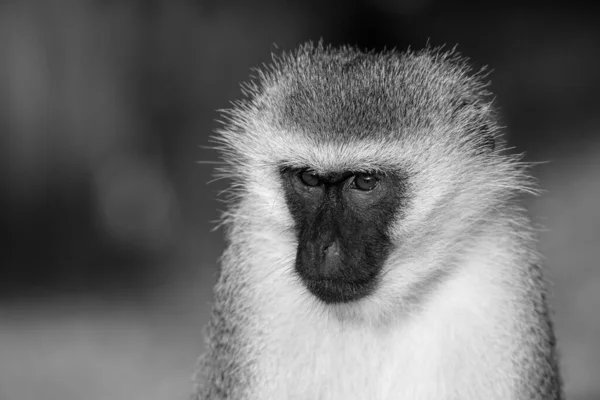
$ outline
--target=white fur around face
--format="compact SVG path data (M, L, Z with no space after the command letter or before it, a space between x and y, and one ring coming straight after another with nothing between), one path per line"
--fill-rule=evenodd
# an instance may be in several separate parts
M371 296L356 303L333 307L321 303L307 291L293 273L297 245L292 220L286 205L276 165L268 166L256 164L248 176L246 199L235 214L236 222L245 224L244 234L251 280L252 298L247 299L256 306L255 323L248 334L256 338L256 376L261 385L252 388L252 399L319 399L324 400L383 399L510 399L516 377L507 379L516 351L511 345L519 342L512 339L511 318L506 313L510 292L498 285L511 262L497 239L481 239L465 253L457 252L455 260L447 257L448 249L470 224L462 224L455 219L466 217L455 213L436 213L436 203L452 209L444 200L449 193L477 218L477 203L486 201L474 195L464 199L450 183L460 181L454 176L438 183L435 191L432 176L441 176L436 170L449 169L441 156L419 175L411 175L417 189L413 190L414 201L407 205L408 216L397 221L393 228L397 243L384 268L380 286ZM359 161L346 159L342 148L317 148L313 159L303 161L315 169L340 170L348 163ZM449 273L426 301L414 308L404 303L425 275L445 270ZM412 148L402 158L409 165L423 162L409 156L418 152ZM300 154L311 154L304 147Z
M254 283L261 296L257 326L262 344L256 372L264 385L255 388L252 399L319 399L323 400L382 399L510 399L514 388L510 386L518 377L507 378L516 349L511 347L511 319L501 311L511 299L494 281L501 281L502 267L492 268L486 263L493 248L487 244L475 250L469 263L462 266L461 273L448 279L435 293L422 310L402 313L386 323L372 323L360 318L342 318L307 292L289 271L289 255L280 253L279 263L258 256L256 260L279 266ZM283 253L292 251L291 242L279 241ZM360 315L361 302L347 307L356 307Z

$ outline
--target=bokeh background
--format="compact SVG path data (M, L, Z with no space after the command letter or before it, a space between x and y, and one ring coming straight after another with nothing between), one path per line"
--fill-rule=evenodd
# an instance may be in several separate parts
M217 260L223 248L222 231L211 232L223 205L215 199L227 182L209 183L216 154L206 147L220 110L240 96L239 83L247 78L251 68L270 60L271 52L295 47L308 39L378 49L454 45L478 67L491 66L491 86L511 143L531 161L549 161L533 168L544 195L527 200L536 222L544 226L540 241L554 285L552 299L567 391L572 400L600 399L600 26L593 9L576 8L573 2L561 7L523 5L520 1L481 3L426 0L319 1L167 0L25 0L0 3L0 227L2 235L0 278L0 400L185 399L192 391L191 377L196 359L203 349L202 328L207 321Z

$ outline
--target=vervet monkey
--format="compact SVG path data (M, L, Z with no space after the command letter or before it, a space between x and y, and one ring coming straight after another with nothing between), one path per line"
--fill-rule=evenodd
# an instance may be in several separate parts
M227 243L214 293L214 306L208 330L207 352L200 360L197 399L422 400L562 399L562 392L553 332L536 243L535 232L517 200L518 194L534 190L521 156L507 154L490 101L483 72L472 73L467 61L455 52L429 48L415 52L363 52L351 47L334 48L308 43L296 51L276 57L271 65L259 70L254 81L244 86L245 99L234 105L216 139L226 166L221 172L233 181L228 209L223 218Z

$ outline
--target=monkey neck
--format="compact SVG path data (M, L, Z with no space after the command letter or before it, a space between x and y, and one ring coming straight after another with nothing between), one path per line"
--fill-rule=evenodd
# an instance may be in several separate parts
M344 318L316 300L307 292L292 272L294 249L291 241L280 235L276 246L270 243L268 248L280 251L263 252L251 250L265 248L264 236L259 243L245 244L246 250L251 248L248 264L241 270L252 271L246 275L247 282L237 294L239 301L254 310L251 326L244 326L250 349L248 363L254 366L255 379L261 382L253 389L255 398L376 399L402 398L437 399L454 398L454 393L461 393L461 398L511 398L519 377L514 369L519 360L519 330L518 305L522 300L516 291L509 288L513 283L518 288L526 287L525 283L507 280L516 261L506 256L510 240L499 241L491 235L483 239L458 262L456 273L448 275L422 305L410 309L402 308L385 323L366 323L364 318ZM367 300L363 304L347 304L347 308L363 307L359 314L378 307L378 303Z

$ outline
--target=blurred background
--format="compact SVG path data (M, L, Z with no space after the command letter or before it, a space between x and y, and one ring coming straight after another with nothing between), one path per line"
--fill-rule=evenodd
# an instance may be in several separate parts
M549 161L533 169L544 195L527 201L536 222L544 226L541 245L554 286L552 299L567 391L572 400L600 399L600 42L600 22L592 10L564 6L560 8L525 6L516 1L481 3L426 0L319 1L167 0L25 0L0 3L0 227L3 239L0 255L0 400L185 399L191 393L194 364L203 347L202 330L207 320L218 258L223 248L222 231L211 232L223 205L215 199L227 182L210 183L213 165L195 162L217 161L217 154L205 147L219 117L216 111L240 96L239 85L254 67L270 60L270 52L292 48L309 39L376 49L455 45L479 67L487 64L493 69L491 86L511 143L531 161Z

